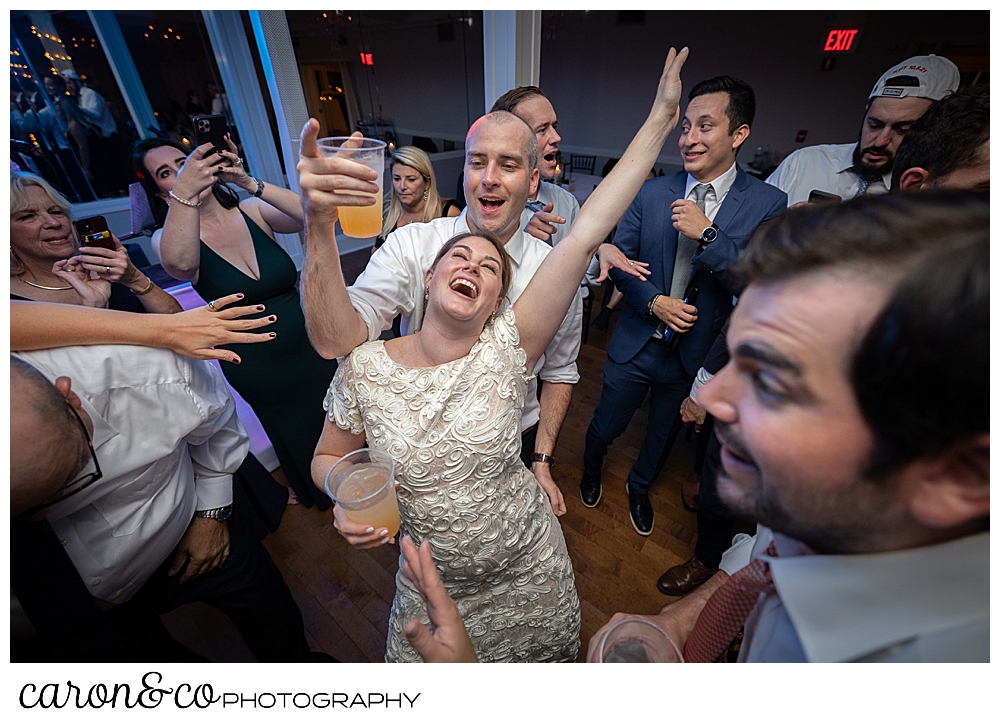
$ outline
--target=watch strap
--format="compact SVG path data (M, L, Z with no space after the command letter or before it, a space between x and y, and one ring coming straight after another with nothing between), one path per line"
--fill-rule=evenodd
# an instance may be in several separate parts
M532 462L541 462L549 464L550 466L554 466L554 458L550 455L543 453L536 453L538 452L532 454L530 458Z

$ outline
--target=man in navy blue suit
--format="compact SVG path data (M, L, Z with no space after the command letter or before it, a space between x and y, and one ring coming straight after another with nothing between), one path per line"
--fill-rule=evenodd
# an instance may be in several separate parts
M726 271L760 223L783 212L787 205L786 193L746 175L735 163L737 152L749 135L755 111L755 96L749 84L725 75L698 83L691 91L678 142L685 171L646 182L623 218L613 242L630 258L648 263L651 273L646 282L612 270L612 278L625 297L626 305L610 341L601 398L587 433L581 494L584 505L594 508L601 500L601 471L608 446L623 432L648 391L652 393L647 433L640 454L629 474L627 487L632 525L641 536L652 533L654 515L647 492L663 466L682 423L678 411L711 344L731 312L736 289L726 282Z

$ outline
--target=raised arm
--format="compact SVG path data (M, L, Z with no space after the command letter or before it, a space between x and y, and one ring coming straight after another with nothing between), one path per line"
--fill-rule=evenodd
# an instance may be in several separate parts
M558 327L576 292L592 257L608 233L625 211L646 179L668 135L678 123L681 88L680 71L688 55L688 48L683 48L679 53L672 48L669 52L649 116L610 175L597 187L578 215L569 234L546 258L514 306L522 346L529 357L529 366L541 354Z
M286 188L261 182L261 196L256 196L258 181L246 172L242 159L238 156L238 150L228 134L224 137L230 150L221 153L231 164L220 166L220 178L255 196L240 203L241 208L263 221L274 233L297 233L303 229L303 213L300 195Z
M328 359L343 356L368 339L367 325L352 305L343 274L334 229L338 216L337 207L371 205L374 197L345 194L341 191L351 190L377 194L376 172L364 165L341 159L321 157L317 145L319 123L311 118L302 130L298 168L306 233L306 258L302 275L303 302L306 327L311 343L320 355Z
M152 237L154 250L159 256L163 267L173 278L197 282L200 263L200 222L199 195L214 183L220 170L217 166L218 159L210 142L195 149L187 158L178 175L171 191L173 195L163 228Z

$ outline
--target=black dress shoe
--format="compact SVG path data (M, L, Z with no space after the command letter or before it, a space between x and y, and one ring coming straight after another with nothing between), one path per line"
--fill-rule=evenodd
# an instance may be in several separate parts
M585 473L580 484L580 489L581 499L584 505L589 508L593 508L598 505L602 497L602 489L601 480L599 475L592 479Z
M634 529L639 534L643 536L647 536L651 534L653 527L653 510L647 493L634 492L627 482L626 487L629 499L630 519Z

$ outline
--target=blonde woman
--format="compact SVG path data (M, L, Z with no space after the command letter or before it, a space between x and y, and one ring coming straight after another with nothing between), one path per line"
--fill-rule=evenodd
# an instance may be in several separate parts
M23 171L10 171L10 294L12 299L77 305L126 311L171 314L182 311L179 303L134 266L122 244L113 236L115 250L91 246L80 248L71 225L70 205L66 198L41 177Z
M388 211L385 217L381 234L375 244L375 248L379 247L387 236L398 228L413 222L426 222L446 216L452 217L460 215L460 208L454 200L441 198L437 190L434 172L429 156L422 150L413 146L405 146L393 153L390 168L390 177L392 181L392 192Z

